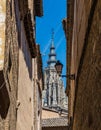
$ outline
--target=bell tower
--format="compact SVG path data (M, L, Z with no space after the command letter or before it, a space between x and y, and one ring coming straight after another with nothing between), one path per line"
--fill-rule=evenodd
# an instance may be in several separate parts
M56 63L56 56L54 42L54 30L52 30L52 36L50 49L49 58L48 62L47 62L49 67L54 67L54 66Z
M42 96L42 103L43 107L45 107L55 109L57 110L58 107L64 108L67 105L65 101L66 101L66 97L64 89L64 85L62 79L57 73L56 68L55 70L55 65L57 61L56 56L54 41L54 32L52 29L52 36L51 43L50 47L49 58L47 62L47 66L44 71L44 88Z

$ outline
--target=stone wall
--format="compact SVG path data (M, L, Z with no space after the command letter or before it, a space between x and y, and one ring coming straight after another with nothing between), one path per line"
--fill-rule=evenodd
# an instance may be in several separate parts
M73 123L73 130L81 130L79 129L86 130L99 130L101 129L100 122L101 118L97 115L101 115L100 108L100 101L101 89L99 88L101 85L101 70L99 69L101 57L100 58L101 53L100 42L101 33L100 35L101 13L100 8L101 4L101 0L81 0L83 1L75 0L73 5L72 1L73 2L74 1L70 0L68 2L69 7L68 7L67 28L67 41L68 39L67 46L67 74L75 74L75 80L72 80L68 79L67 82L67 93L69 97L69 102L68 100L69 108L69 117L70 129ZM72 8L74 4L74 8L72 10Z
M39 119L39 129L42 129L40 128L41 110L41 106L39 107L38 100L40 100L40 105L41 103L41 98L42 84L43 86L42 79L42 69L41 54L37 55L37 60L34 65L38 67L38 70L34 70L37 75L32 76L32 68L35 69L33 65L32 64L32 57L35 61L36 53L36 51L35 36L35 24L34 18L35 14L34 10L35 6L34 0L30 1L31 0L6 0L6 20L5 47L5 51L4 70L1 72L0 70L0 80L6 84L3 85L3 89L2 93L0 90L0 130L26 130L33 130L35 126L33 127L37 121L37 119ZM36 5L37 3L40 8L36 8L37 10L37 14L41 16L42 16L42 12L43 13L41 9L42 5L42 1L40 0L37 2L36 0ZM34 76L36 76L38 81L37 85L33 83ZM34 91L34 87L36 87L37 89L36 94L36 98L35 98L33 93ZM34 110L35 108L36 116L36 120L34 120ZM38 117L38 113L40 108L40 116ZM40 91L38 90L38 84L40 87ZM36 111L36 107L38 108L37 113ZM0 88L2 84L0 82ZM1 100L2 94L4 98L2 98ZM40 50L37 51L40 53ZM3 108L5 108L4 110L3 112ZM38 74L39 72L40 76ZM36 100L37 97L37 102Z
M14 7L14 2L12 2L12 7L10 6L11 4L8 0L6 4L7 5L6 16L6 31L5 48L5 53L4 70L4 75L6 83L6 85L8 92L10 100L10 104L7 115L3 120L0 116L0 130L15 130L16 128L16 105L17 91L17 87L18 71L18 46L16 25L15 13L11 13L14 12L15 12Z
M67 82L67 92L69 99L68 105L69 111L69 118L72 117L73 117L74 105L75 91L76 77L77 79L79 65L82 53L82 51L84 44L84 40L86 32L88 17L90 10L91 6L91 2L92 1L88 0L86 2L83 0L79 2L78 0L69 0L68 3L68 7L67 24L67 55L67 74L75 74L75 80L70 80L68 77ZM88 11L85 10L89 9L88 10ZM87 8L88 7L90 8Z
M81 130L79 129L86 130L100 130L101 128L101 122L100 124L101 118L101 87L101 62L100 64L101 60L101 13L100 9L101 5L101 0L95 0L91 7L90 14L88 18L88 26L86 30L86 33L84 43L84 47L80 63L79 67L77 83L76 89L76 93L74 111L74 115L73 130ZM86 6L87 8L89 7L86 2Z

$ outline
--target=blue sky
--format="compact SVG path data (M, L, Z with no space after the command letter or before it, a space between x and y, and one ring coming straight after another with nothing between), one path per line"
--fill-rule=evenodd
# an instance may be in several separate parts
M56 50L57 58L58 61L59 59L64 66L63 69L63 74L66 74L66 41L65 36L62 25L62 21L66 16L66 0L43 0L43 17L39 18L37 16L36 21L36 41L39 45L40 43L40 47L42 55L43 63L43 67L45 67L47 66L47 62L48 58L49 50L51 42L52 29L54 29L54 42ZM64 80L64 84L66 84L65 82L65 78Z

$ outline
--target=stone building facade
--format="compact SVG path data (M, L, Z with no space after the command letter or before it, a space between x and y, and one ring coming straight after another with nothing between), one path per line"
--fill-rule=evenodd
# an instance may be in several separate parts
M54 43L54 39L52 38L50 49L49 58L47 63L47 67L44 70L44 88L42 92L42 130L46 130L61 129L66 130L68 127L67 114L68 116L67 107L67 97L64 90L64 85L62 79L59 75L56 70L55 65L57 62L56 56Z
M67 79L67 89L66 91L69 98L68 102L69 120L69 124L70 130L100 130L101 128L101 122L100 124L101 118L101 99L100 101L101 95L101 68L100 64L101 60L101 46L100 42L101 36L101 0L86 0L81 1L77 0L68 0L67 4L68 8L68 12L67 19L63 21L66 34L67 42L67 74L75 74L75 79L73 80Z
M55 65L57 61L56 58L55 48L54 46L54 42L53 39L50 47L50 50L49 59L47 63L48 63L48 66L45 68L44 73L44 87L42 101L42 106L44 107L48 107L52 108L57 109L57 107L58 107L62 108L67 109L67 97L64 90L64 87L62 79L58 74L55 68Z
M34 88L36 87L33 79L34 79L35 75L34 75L32 70L34 69L33 63L33 59L37 58L36 66L39 66L40 69L38 71L42 69L42 66L37 64L42 64L41 60L38 58L40 54L38 53L37 55L37 50L40 51L37 47L35 43L35 19L33 19L37 16L42 16L42 1L40 0L36 1L36 0L29 1L31 0L3 0L0 4L0 10L1 10L2 3L3 1L6 12L5 10L5 35L4 40L5 42L3 43L4 49L3 54L4 52L4 63L2 68L0 65L0 130L31 130L35 130L34 123L34 108L36 104L34 102ZM39 85L40 83L40 88L42 88L42 79L41 81L42 76L41 75ZM0 11L0 17L2 16ZM0 55L0 61L1 59L1 53ZM1 45L0 48L1 50ZM41 111L41 106L40 109Z

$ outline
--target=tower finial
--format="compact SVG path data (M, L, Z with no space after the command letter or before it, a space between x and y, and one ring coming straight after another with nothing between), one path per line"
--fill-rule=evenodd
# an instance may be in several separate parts
M48 63L49 66L54 67L54 66L56 63L56 56L54 42L54 29L52 29L52 36L50 50L49 59L47 63Z
M52 28L52 40L54 40L54 28Z

